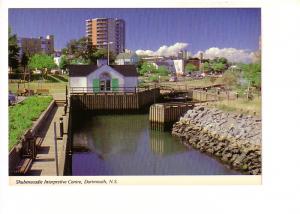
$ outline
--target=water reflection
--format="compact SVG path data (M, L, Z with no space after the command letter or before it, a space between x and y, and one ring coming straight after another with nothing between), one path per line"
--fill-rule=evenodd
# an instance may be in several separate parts
M149 139L150 137L150 147L152 152L161 156L174 154L177 153L185 152L188 150L183 144L179 143L179 139L173 136L170 136L170 133L166 132L157 131L153 130L150 130Z
M212 158L198 152L183 145L178 138L172 136L167 132L156 131L149 129L148 115L102 115L100 116L88 117L80 122L74 130L73 143L73 147L85 152L75 152L73 155L72 167L73 175L203 175L226 174L236 174L236 172L228 169Z

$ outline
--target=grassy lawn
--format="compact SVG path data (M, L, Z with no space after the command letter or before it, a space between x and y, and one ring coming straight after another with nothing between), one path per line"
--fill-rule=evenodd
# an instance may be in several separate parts
M68 84L68 82L42 82L34 81L32 82L19 84L19 89L23 89L24 87L28 89L32 89L34 90L43 88L44 89L49 89L50 94L57 93L61 93L65 92L65 88ZM9 83L9 90L10 90L14 93L16 93L18 88L18 83Z
M19 139L20 139L25 132L25 131L31 127L33 123L48 106L52 99L52 97L48 96L32 96L34 97L29 97L25 100L23 102L11 107L9 107L9 149L10 151L13 147L13 146L17 144Z

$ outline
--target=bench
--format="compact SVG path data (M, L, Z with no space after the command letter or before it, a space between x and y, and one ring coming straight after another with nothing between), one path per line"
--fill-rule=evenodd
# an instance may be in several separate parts
M24 175L28 173L28 171L29 171L34 159L36 158L37 150L39 148L40 148L43 141L43 138L38 136L31 139L31 141L33 143L27 142L24 143L24 147L22 153L22 158L16 167L13 174L16 175Z
M24 158L26 159L21 159L21 160L17 166L14 172L15 175L24 175L28 172L33 161L33 159L29 158Z
M41 95L48 95L49 93L49 89L37 89L36 92L36 94Z
M26 89L25 88L21 89L18 89L17 91L17 95L20 96L27 96L34 95L34 90L30 89Z

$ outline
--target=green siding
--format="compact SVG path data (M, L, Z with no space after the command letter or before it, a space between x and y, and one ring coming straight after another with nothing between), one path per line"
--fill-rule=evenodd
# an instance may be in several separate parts
M93 79L93 92L97 92L96 93L100 91L100 87L99 89L100 85L100 80L98 79Z
M116 78L114 78L111 80L112 90L115 91L120 90L118 89L119 87L119 80Z

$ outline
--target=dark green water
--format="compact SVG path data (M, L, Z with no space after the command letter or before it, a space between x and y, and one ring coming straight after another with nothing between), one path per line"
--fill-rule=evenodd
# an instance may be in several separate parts
M74 148L80 148L80 152L74 152L72 158L72 175L226 175L239 174L238 172L231 170L224 166L216 160L210 157L184 145L178 138L173 136L168 132L164 132L154 131L149 129L148 115L143 114L141 115L104 115L88 117L76 124L74 129L73 144Z

